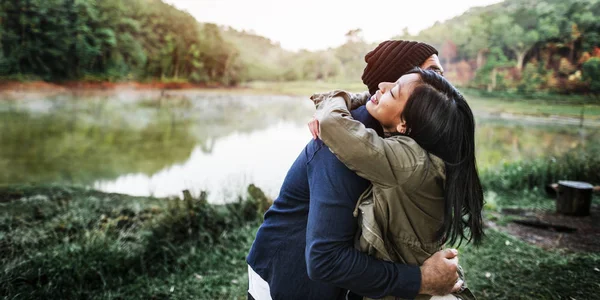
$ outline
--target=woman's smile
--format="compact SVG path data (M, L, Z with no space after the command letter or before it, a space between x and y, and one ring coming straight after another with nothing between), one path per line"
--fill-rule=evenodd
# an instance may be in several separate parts
M377 105L379 101L378 100L376 96L377 95L373 95L370 100L370 101L376 105Z

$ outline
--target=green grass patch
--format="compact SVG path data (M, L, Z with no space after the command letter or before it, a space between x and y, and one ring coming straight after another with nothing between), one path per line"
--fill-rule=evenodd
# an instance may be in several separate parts
M506 233L489 228L481 246L467 245L462 248L460 259L465 270L469 286L479 299L600 299L597 292L600 288L600 253L568 253L562 250L545 250L524 242ZM519 162L508 164L494 170L485 170L481 176L486 193L485 217L501 226L508 224L515 216L500 214L503 209L512 208L546 212L555 210L555 200L545 194L545 185L560 180L581 180L600 185L600 161L597 156L597 145L589 145L574 150L560 157L540 158L536 160ZM600 198L596 194L592 199L592 205L600 205Z
M600 286L600 254L596 253L582 254L568 254L557 251L547 251L518 240L509 235L493 230L487 230L487 236L479 248L469 245L460 249L460 261L465 270L468 286L479 299L600 299L598 292Z
M251 197L225 205L208 205L204 193L195 198L179 199L162 199L103 193L82 188L49 186L39 187L22 186L17 187L0 187L0 253L2 268L0 275L0 293L8 298L43 299L193 299L225 299L244 298L247 290L245 256L251 244L264 208L264 200ZM251 190L251 195L257 195L256 190Z
M501 193L509 193L535 189L542 192L547 184L555 183L561 180L568 180L583 181L600 186L600 155L600 144L595 142L582 146L578 147L558 157L543 157L533 160L508 163L498 168L491 170L487 170L481 174L482 183L486 189Z

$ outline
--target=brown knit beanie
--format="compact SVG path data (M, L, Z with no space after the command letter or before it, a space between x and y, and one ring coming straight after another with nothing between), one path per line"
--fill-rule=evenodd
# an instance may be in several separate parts
M437 50L433 47L425 43L411 41L393 40L389 40L381 43L364 57L367 64L363 72L362 78L363 82L368 88L370 93L374 94L378 89L379 82L394 82L404 74L413 68L420 65L429 57L434 54L438 54Z

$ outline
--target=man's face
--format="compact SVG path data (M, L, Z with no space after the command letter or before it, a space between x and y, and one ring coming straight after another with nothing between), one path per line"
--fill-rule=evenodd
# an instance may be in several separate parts
M443 75L444 71L441 65L439 58L436 54L433 54L424 61L420 68L424 70L431 70L436 72L441 75Z

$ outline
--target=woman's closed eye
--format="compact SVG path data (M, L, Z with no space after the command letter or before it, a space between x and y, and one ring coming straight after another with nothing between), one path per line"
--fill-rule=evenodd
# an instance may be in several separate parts
M400 92L401 87L399 83L396 83L389 91L391 96L395 99L397 99L396 96L396 94L399 94ZM395 94L393 91L394 87L395 88L397 88L397 90Z

